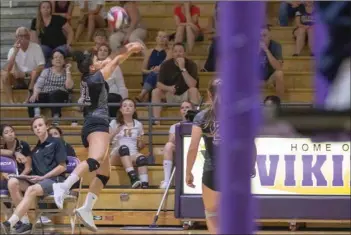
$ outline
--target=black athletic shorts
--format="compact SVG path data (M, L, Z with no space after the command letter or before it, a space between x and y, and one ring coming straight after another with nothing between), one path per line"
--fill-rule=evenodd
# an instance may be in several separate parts
M204 171L203 173L202 182L204 185L212 190L216 191L220 191L218 189L218 187L216 187L215 180L215 171Z
M81 134L82 142L84 146L84 147L88 148L89 147L89 143L87 139L88 135L94 132L105 132L109 133L109 123L107 119L96 117L86 117L84 121L84 122Z

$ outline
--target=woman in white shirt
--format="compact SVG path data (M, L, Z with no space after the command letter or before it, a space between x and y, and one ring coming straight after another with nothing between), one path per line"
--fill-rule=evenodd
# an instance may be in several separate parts
M113 165L118 165L122 164L131 181L132 188L137 188L141 186L141 188L148 188L148 158L139 152L145 145L142 138L144 134L143 124L137 120L136 106L134 101L127 98L122 101L116 118L110 122L110 135L112 144L110 164ZM138 173L134 170L133 163L137 167Z
M79 0L76 2L78 2L80 9L80 17L78 23L79 23L77 29L75 37L75 39L76 43L79 39L84 30L84 28L86 25L88 29L87 40L88 41L92 41L94 30L97 28L102 28L106 27L107 23L106 17L107 19L106 13L104 9L104 5L105 1L103 0Z

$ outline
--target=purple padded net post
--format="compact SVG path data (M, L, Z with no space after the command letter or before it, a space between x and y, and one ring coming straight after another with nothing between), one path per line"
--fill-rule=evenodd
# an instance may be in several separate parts
M265 2L220 2L219 26L220 26L219 36L220 40L219 46L220 72L220 76L222 83L220 94L220 129L221 141L218 171L218 183L221 192L219 210L219 234L252 234L254 229L254 212L252 204L250 176L254 143L254 139L258 129L257 115L260 115L260 101L259 60L258 56L259 52L260 29L264 22L265 12Z

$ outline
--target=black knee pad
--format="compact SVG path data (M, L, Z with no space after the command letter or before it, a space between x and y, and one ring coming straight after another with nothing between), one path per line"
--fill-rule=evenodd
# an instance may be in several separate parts
M108 182L110 177L108 176L106 176L98 174L97 173L96 177L101 180L101 181L104 186L105 187L107 183Z
M128 146L124 145L120 146L120 147L118 151L120 156L120 157L129 156L130 156L130 152Z
M138 157L137 156L136 163L137 167L147 166L148 164L148 158L146 156L142 155Z
M100 164L97 160L96 160L92 158L88 158L86 161L89 167L89 171L92 172L97 170L98 168L99 170Z

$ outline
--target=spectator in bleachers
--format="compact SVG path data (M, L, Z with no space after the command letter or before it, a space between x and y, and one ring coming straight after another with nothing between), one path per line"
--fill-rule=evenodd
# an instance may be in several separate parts
M293 18L295 16L296 12L304 8L302 1L284 1L280 3L279 12L279 22L280 26L288 26L289 22L289 18Z
M119 1L121 6L124 8L129 17L129 23L120 29L116 30L110 23L109 26L109 30L111 34L109 41L110 46L113 52L122 46L128 42L135 42L137 41L143 43L147 35L147 31L146 27L142 22L142 17L139 10L136 2L132 1Z
M91 41L93 37L94 31L97 28L102 28L106 27L107 22L106 17L107 19L106 13L104 7L104 0L98 0L90 1L82 0L78 0L79 5L80 9L80 14L79 23L75 36L75 41L79 41L80 37L84 30L85 26L87 26L88 30L86 41Z
M42 1L39 5L37 15L32 21L31 26L31 41L38 43L41 45L46 61L46 67L51 67L50 61L53 51L59 49L64 52L65 56L67 56L70 54L72 42L74 37L74 33L72 28L65 18L61 16L52 14L52 5L50 1Z
M142 66L143 80L143 87L139 95L134 99L138 102L142 102L145 101L145 96L151 92L156 86L157 78L162 62L170 58L171 56L168 46L168 37L165 31L159 31L156 38L156 44L155 48L147 50L145 54Z
M37 117L33 119L31 127L38 139L38 143L33 150L31 155L32 163L32 174L25 179L18 179L14 177L10 177L8 184L8 186L12 201L16 207L15 211L9 219L2 223L2 227L6 235L9 234L14 227L27 213L37 197L50 195L53 191L52 185L57 182L61 182L65 179L64 174L66 170L66 165L67 157L64 145L62 141L56 138L50 137L47 131L47 127L46 120L42 117ZM16 234L30 233L33 224L27 223L22 223L16 230ZM24 197L22 196L22 192L25 192Z
M178 4L174 9L174 16L176 27L175 43L182 43L186 37L187 47L187 51L191 53L194 46L196 40L203 40L203 35L199 23L200 9L189 1L182 3Z
M38 44L30 41L30 32L27 28L23 27L19 27L16 31L16 41L13 47L9 50L8 55L7 63L1 71L1 77L2 85L9 103L14 103L13 97L12 84L14 89L25 89L29 88L29 90L33 89L34 83L44 67L45 59L42 50ZM29 86L27 83L26 79L30 79Z
M148 158L141 153L140 150L145 147L143 140L144 131L142 123L137 120L136 103L130 99L124 99L122 102L116 118L110 122L110 133L112 145L110 164L113 165L117 165L122 164L130 179L132 188L137 188L141 186L141 188L148 188ZM135 170L133 164L138 168L138 174Z
M212 41L209 47L209 51L208 54L204 67L201 71L204 72L215 72L216 68L216 43L219 39L218 40L218 36L216 36L216 27L219 9L218 4L218 2L216 2L215 6L215 10L213 16L209 18L208 27L207 25L206 33L207 33L213 36L211 39L212 39Z
M54 15L58 15L63 17L65 17L69 24L72 18L72 15L74 7L74 2L70 1L51 1L53 9L52 7L53 16Z
M95 32L93 40L94 41L94 45L92 49L89 51L95 55L97 54L97 51L100 46L104 44L108 44L108 35L105 29L97 29Z
M1 147L0 151L0 155L3 156L13 157L16 158L17 166L19 175L29 175L31 172L32 163L31 162L31 152L29 144L16 138L15 129L10 125L5 124L1 126L1 135L5 143L3 147ZM0 189L8 189L8 184L9 176L6 174L2 174L3 178L0 183ZM28 224L29 220L26 214L15 226L16 229L20 227L23 223ZM47 217L43 216L41 218L42 222L46 224L52 222Z
M44 69L38 79L36 83L34 88L33 95L30 97L29 102L34 103L63 103L68 101L69 97L69 90L73 89L74 83L71 74L71 65L65 63L65 56L63 52L59 50L55 50L53 54L52 61L52 67ZM38 107L33 108L29 106L28 110L29 116L32 117L40 115L40 108ZM57 118L61 117L61 107L52 107L51 109L52 117Z
M3 124L0 129L2 139L4 143L0 149L0 156L6 156L10 158L15 158L17 162L18 172L21 175L28 175L31 171L31 164L30 151L30 147L28 143L24 141L20 140L16 137L15 129L11 125ZM4 174L3 175L6 181L2 181L1 189L7 189L7 184L8 176Z
M157 86L152 92L152 103L161 103L162 100L165 100L169 103L180 103L184 101L189 101L193 104L198 104L200 99L200 95L198 90L199 84L198 74L197 67L196 63L189 59L185 58L185 49L183 43L177 43L173 45L172 52L172 58L163 62L160 67L160 70L158 76ZM161 113L162 108L159 106L153 106L153 115L155 118L159 118ZM154 124L159 124L159 121L155 121Z
M313 26L315 22L315 20L313 2L307 1L303 4L305 7L301 9L296 12L295 22L297 27L294 29L293 34L295 38L296 42L295 52L292 56L299 56L302 50L305 45L307 38L309 48L312 56L313 56L313 48L314 40L313 36L314 28Z
M164 180L161 182L160 187L162 189L166 189L166 188L168 184L169 183L173 165L173 156L175 149L175 143L176 145L175 138L175 131L176 125L180 123L180 122L174 124L170 127L168 141L165 145L163 152L164 154L163 166L164 174ZM180 113L182 118L182 122L186 121L186 117L187 111L193 109L194 107L190 102L186 101L185 101L181 104L180 109Z
M277 96L267 96L264 100L264 105L267 106L272 106L272 105L278 108L282 107L281 106L281 99Z
M279 97L277 96L267 96L264 100L264 106L263 110L264 116L264 121L259 133L261 137L262 136L278 137L283 138L294 138L298 137L298 135L294 128L291 125L291 124L285 121L277 121L274 114L277 111L281 108L281 101Z
M56 126L51 126L50 128L49 126L48 132L50 136L56 138L60 138L63 142L64 143L67 155L68 156L76 157L76 154L74 148L68 143L63 139L63 134L62 129Z
M279 97L283 97L285 92L284 83L284 75L282 70L283 68L283 62L282 49L281 44L271 39L270 34L270 29L268 25L265 25L261 30L260 53L260 60L263 80L270 84L274 84L276 92Z

